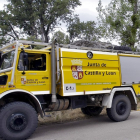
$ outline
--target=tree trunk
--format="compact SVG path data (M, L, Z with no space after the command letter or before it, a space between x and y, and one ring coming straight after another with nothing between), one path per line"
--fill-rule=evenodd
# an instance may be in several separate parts
M45 39L45 42L48 43L49 42L48 35L46 34L44 35Z
M16 33L14 29L10 23L9 24L9 25L11 29L16 37L16 39L19 39L19 37Z
M138 5L138 0L136 0L132 3L134 8L133 9L133 19L132 20L133 24L131 30L131 44L130 44L133 49L136 41L136 35L138 27L137 25L137 21L138 19L137 18L138 14L137 16L138 12L138 7L137 3Z
M41 39L45 41L44 42L48 43L49 39L48 38L48 33L45 29L44 21L42 15L38 16L40 17L41 28L42 36L43 38Z

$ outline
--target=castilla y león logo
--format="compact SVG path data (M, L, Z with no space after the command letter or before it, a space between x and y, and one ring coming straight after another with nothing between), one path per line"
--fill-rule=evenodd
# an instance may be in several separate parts
M21 76L21 84L26 84L26 76Z
M83 73L82 66L82 62L79 58L79 60L77 59L73 59L75 60L71 60L72 64L71 68L72 72L72 75L74 79L78 79L79 80L83 78Z

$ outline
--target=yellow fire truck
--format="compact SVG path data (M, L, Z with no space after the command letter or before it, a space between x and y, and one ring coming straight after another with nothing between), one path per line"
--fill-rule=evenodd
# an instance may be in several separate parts
M27 138L35 131L39 114L43 117L45 112L57 111L69 109L81 108L82 112L87 115L99 115L104 107L106 107L108 117L114 121L125 121L129 116L131 110L137 110L137 101L136 97L140 94L140 55L128 52L118 52L114 50L103 50L67 45L56 45L56 43L49 44L40 42L28 41L19 40L7 45L0 49L1 54L0 61L0 136L7 140L22 140ZM39 50L33 49L34 46L45 46Z

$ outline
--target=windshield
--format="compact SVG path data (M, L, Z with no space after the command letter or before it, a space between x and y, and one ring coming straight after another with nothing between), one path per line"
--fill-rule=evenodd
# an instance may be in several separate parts
M12 51L2 55L2 57L0 65L0 70L6 69L12 67L14 59L15 51L15 50Z

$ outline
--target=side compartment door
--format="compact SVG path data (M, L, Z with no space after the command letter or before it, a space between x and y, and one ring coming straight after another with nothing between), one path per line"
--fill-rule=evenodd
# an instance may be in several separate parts
M23 66L23 56L25 52L21 52L19 56L19 61L17 66L16 77L16 88L17 88L29 91L33 93L34 95L49 94L50 94L51 85L49 84L51 83L50 78L50 66L49 68L50 55L48 53L44 54L39 52L29 53L31 52L26 52L26 53L28 57L27 66Z

